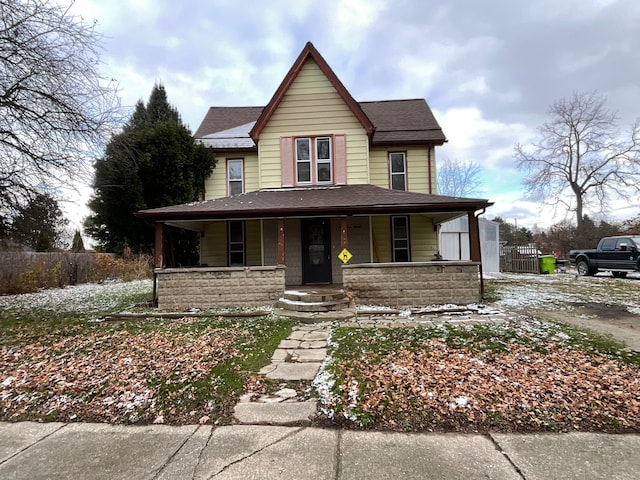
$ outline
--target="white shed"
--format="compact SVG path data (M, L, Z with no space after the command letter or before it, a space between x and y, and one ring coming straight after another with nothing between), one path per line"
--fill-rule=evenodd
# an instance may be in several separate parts
M463 216L456 219L441 224L439 231L439 237L440 253L445 260L470 260L468 217ZM499 245L499 224L481 217L478 218L483 272L499 272L500 268Z

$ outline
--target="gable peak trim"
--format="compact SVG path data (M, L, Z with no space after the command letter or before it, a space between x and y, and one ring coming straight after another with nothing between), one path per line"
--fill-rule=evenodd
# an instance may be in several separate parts
M260 115L250 133L251 137L257 144L260 134L281 102L284 96L308 60L311 59L315 62L342 98L370 137L373 135L375 128L373 124L359 104L351 95L313 44L309 41L302 50L274 94L269 102Z

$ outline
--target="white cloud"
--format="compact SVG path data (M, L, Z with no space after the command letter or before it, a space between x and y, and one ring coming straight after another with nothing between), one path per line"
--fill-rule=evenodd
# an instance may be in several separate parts
M178 2L166 0L77 0L71 9L90 21L98 19L97 29L105 35L104 75L119 80L124 105L132 105L139 99L147 100L154 82L162 81L172 102L192 129L196 128L210 105L265 105L307 40L311 40L357 100L373 100L425 97L450 141L438 151L438 159L474 160L485 168L487 198L497 202L493 210L521 216L522 223L556 217L552 214L538 213L537 205L523 200L519 173L513 159L514 143L530 143L544 118L548 105L576 90L598 90L609 97L611 110L620 112L623 126L631 123L638 114L633 99L637 98L640 61L634 42L640 17L640 2L633 0L540 0L534 3L458 1L392 2L388 0L329 0L320 6L312 0L259 2L217 0ZM610 215L625 210L612 201Z
M447 110L434 112L449 141L440 151L439 156L480 163L485 169L502 169L507 164L513 163L513 150L516 143L530 141L535 133L530 127L519 123L507 123L497 120L484 119L481 111L474 107L452 108Z

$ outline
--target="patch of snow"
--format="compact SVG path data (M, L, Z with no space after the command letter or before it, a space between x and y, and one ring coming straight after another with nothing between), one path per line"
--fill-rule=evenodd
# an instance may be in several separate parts
M357 308L356 306L357 311L361 311L365 310L367 311L372 310L370 311L391 312L395 312L397 309L392 308L387 306L377 305L357 305Z
M309 294L308 292L293 290L285 290L284 294L288 294L301 296L305 296Z
M151 293L152 280L146 279L129 282L112 281L99 284L83 284L61 288L44 290L33 293L14 295L0 296L0 308L12 308L25 309L40 308L57 312L102 312L118 305L118 299L126 295L147 293Z
M308 302L292 300L287 299L283 297L279 299L279 302L291 305L321 305L324 303L320 302Z

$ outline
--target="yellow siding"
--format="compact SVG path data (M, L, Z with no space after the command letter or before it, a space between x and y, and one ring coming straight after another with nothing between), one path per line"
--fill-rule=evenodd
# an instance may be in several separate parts
M417 262L421 262L433 260L438 250L437 241L437 232L434 231L432 219L421 215L412 215L410 219L411 253L411 260Z
M201 263L210 266L228 266L227 251L227 233L226 222L223 221L207 224L205 228L205 233L201 240ZM258 266L262 265L262 255L260 221L257 220L246 221L245 228L246 252L246 261L248 266Z
M201 239L200 260L201 264L212 266L227 266L227 243L226 222L211 223L206 225L204 235Z
M435 177L434 158L431 159L432 166L431 177L432 192L429 192L429 179L428 148L424 147L400 147L385 148L376 147L372 149L370 153L370 176L372 184L385 188L389 188L389 173L388 154L391 152L406 152L408 187L409 191L420 193L436 193L435 186Z
M372 253L372 261L376 263L392 262L391 249L391 241L390 220L390 216L376 216L371 218L372 245L371 249Z
M319 68L315 62L309 59L301 70L261 133L259 145L261 188L281 187L280 156L280 137L287 136L346 134L347 168L347 183L368 183L368 138L362 126L335 89Z
M434 231L432 219L426 217L421 215L411 215L410 220L411 254L411 260L416 262L431 261L438 250L437 241L437 232ZM392 254L390 216L377 216L371 217L372 243L372 262L392 262Z
M251 220L245 223L246 254L246 262L248 266L258 266L262 265L262 256L261 237L260 220Z
M432 193L434 194L438 194L437 183L437 168L436 155L436 151L435 147L430 147L431 153L430 160L431 158L432 176Z
M370 152L370 178L372 184L386 189L390 188L389 179L388 150L385 148L372 148Z
M429 192L429 171L428 148L418 148L414 147L406 150L407 152L407 167L408 191L422 193L434 193L433 191Z
M216 167L205 183L205 200L223 197L227 196L226 173L226 163L227 159L231 159L244 158L245 193L259 189L258 155L253 154L249 155L240 153L240 154L232 154L225 156L217 156L217 162Z

